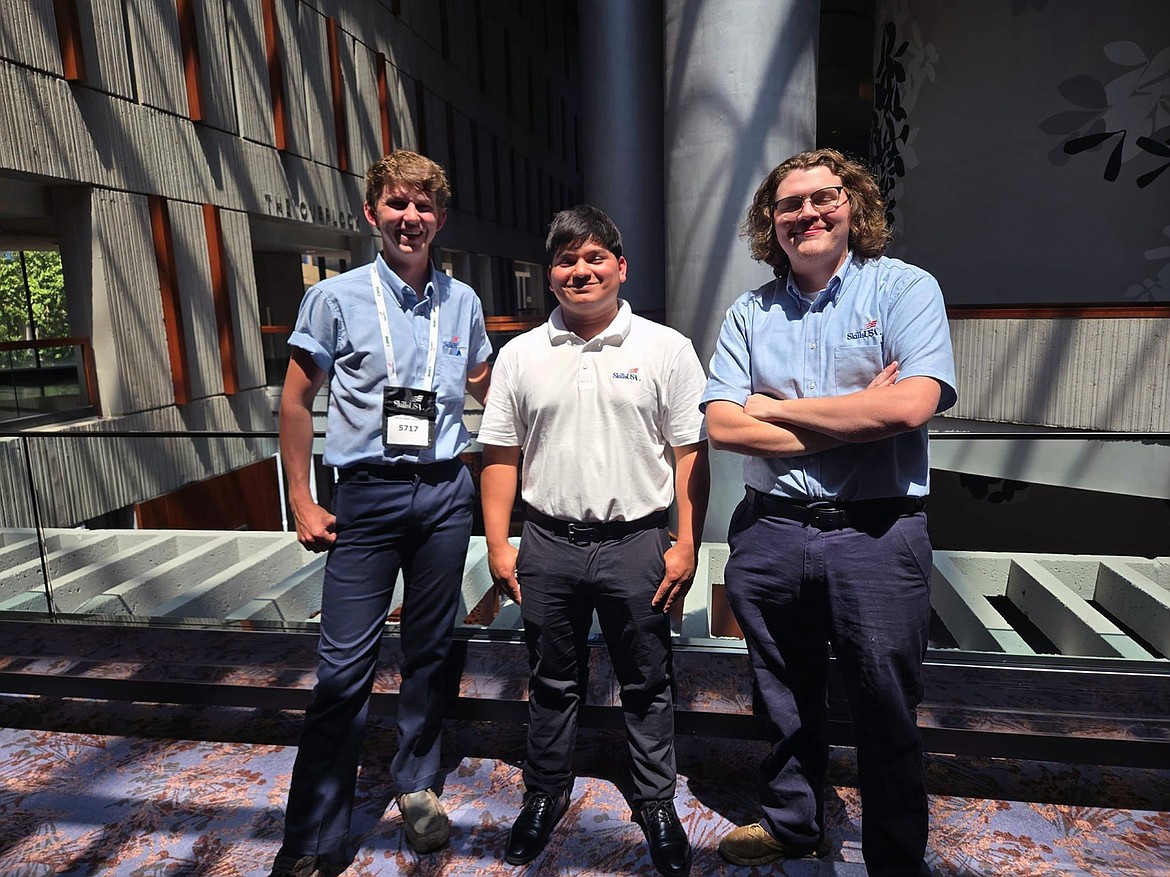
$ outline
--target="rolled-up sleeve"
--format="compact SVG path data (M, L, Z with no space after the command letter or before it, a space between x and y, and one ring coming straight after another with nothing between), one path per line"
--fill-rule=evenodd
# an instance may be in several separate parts
M306 293L299 308L294 329L288 340L288 345L307 351L317 366L327 372L331 369L338 350L344 342L344 325L336 301L318 286L312 286Z

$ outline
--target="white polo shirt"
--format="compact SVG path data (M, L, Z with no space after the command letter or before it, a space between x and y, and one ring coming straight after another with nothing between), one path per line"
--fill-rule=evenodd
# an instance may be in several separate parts
M707 379L690 340L675 330L634 315L627 302L621 300L618 315L602 333L586 342L566 328L559 306L547 322L505 344L496 362L479 436L481 444L523 448L522 497L532 507L550 517L579 522L633 520L667 508L673 500L673 467L666 448L693 444L705 438L699 401Z

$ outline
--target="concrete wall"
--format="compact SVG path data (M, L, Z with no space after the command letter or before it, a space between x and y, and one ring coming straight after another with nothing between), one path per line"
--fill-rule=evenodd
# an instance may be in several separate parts
M1107 304L1125 307L1170 302L1170 172L1159 173L1170 161L1170 16L1160 0L1069 0L1059 3L953 3L940 0L880 0L875 89L880 140L877 159L893 203L896 237L890 253L921 265L937 275L949 305ZM1163 431L1169 430L1167 348L1170 316L1094 319L980 319L953 323L960 401L952 414L969 419L1104 430Z
M1059 3L955 3L942 0L879 2L877 89L896 90L905 120L895 120L891 104L878 108L878 120L887 131L906 132L906 140L879 153L893 188L898 235L894 250L936 273L951 304L1135 303L1170 300L1170 172L1149 180L1145 176L1165 165L1170 124L1170 15L1160 0L1065 0ZM905 81L895 82L894 65L899 66ZM1104 140L1088 149L1095 131ZM900 158L904 174L892 166Z
M577 150L579 92L575 9L564 3L508 4L463 0L437 3L323 0L275 0L276 23L287 121L287 148L278 152L262 0L194 4L201 118L194 122L184 69L182 29L174 2L78 0L78 31L83 58L83 81L66 81L54 2L13 0L0 13L0 191L28 190L37 197L0 203L0 243L28 237L61 249L73 332L93 339L103 419L85 425L85 431L144 429L272 430L275 426L263 398L264 372L254 250L292 254L318 247L358 262L371 254L369 228L362 215L365 170L383 151L378 64L384 63L392 144L424 150L445 165L456 195L440 245L495 260L542 260L543 231L551 214L581 195L581 163ZM166 453L126 450L115 440L59 439L36 452L51 525L68 525L246 463L272 451L272 445L166 440ZM170 219L191 401L176 408L149 205L151 196L165 198ZM226 398L203 205L220 208L239 394ZM330 73L330 20L335 26L349 169L341 167ZM283 272L294 304L302 293L299 277ZM13 524L31 524L24 509ZM20 470L2 476L23 482Z

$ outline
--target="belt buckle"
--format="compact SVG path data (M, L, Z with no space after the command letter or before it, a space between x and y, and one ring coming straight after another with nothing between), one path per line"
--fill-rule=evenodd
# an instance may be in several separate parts
M845 510L828 501L818 501L807 504L806 508L813 513L817 526L823 529L827 528L838 529L848 526L848 517Z
M568 536L570 543L577 545L584 545L589 544L592 540L595 528L591 526L580 526L574 523L569 523L568 528Z

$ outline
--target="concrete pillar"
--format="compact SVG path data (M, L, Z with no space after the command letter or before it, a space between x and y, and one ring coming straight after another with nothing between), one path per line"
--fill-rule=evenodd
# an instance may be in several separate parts
M776 164L795 153L815 146L816 98L816 64L820 0L664 0L665 139L666 193L664 212L667 244L667 319L670 324L692 338L703 362L709 361L726 307L740 294L770 279L772 270L752 260L737 230L758 184ZM723 541L731 511L743 492L741 457L717 452L712 455L712 493L706 539Z
M582 0L579 5L582 79L580 138L584 176L584 200L608 212L622 232L624 253L629 264L629 278L622 292L637 312L660 319L665 307L665 244L663 211L662 0Z

